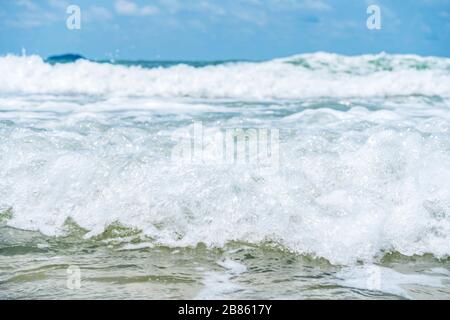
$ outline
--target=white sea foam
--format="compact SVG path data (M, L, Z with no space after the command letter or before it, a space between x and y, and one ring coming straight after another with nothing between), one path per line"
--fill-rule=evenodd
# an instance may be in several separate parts
M413 298L408 292L407 287L430 287L441 288L445 287L444 283L446 283L447 279L446 277L438 274L406 274L398 272L393 269L386 268L373 265L366 265L364 266L354 266L350 268L343 268L336 276L336 282L340 285L348 287L371 291L381 293L381 292L399 296L409 299Z
M247 270L246 266L230 259L225 259L216 263L226 270L221 272L215 271L207 272L203 280L203 286L200 292L197 294L196 299L225 299L239 292L248 291L244 286L236 282L236 278Z
M430 253L441 258L450 255L450 112L448 59L388 56L377 57L389 60L391 71L377 69L368 56L348 58L331 55L309 57L305 56L262 63L244 63L198 68L184 66L150 70L79 61L73 64L50 66L37 57L0 57L0 194L0 208L12 208L13 217L6 222L11 226L57 236L64 232L63 226L68 217L89 231L87 237L99 234L113 222L140 229L151 243L172 246L195 246L200 243L220 247L234 240L255 243L274 242L289 250L325 258L335 264L351 264L359 261L374 261L388 252L399 252L405 255ZM269 171L250 165L179 164L170 161L174 132L188 128L191 118L204 121L205 129L214 132L215 128L256 127L276 128L280 130L280 170ZM242 100L312 97L327 95L326 99L312 99L295 102L246 103ZM195 98L228 98L227 103L208 100L201 102L173 101L180 96ZM336 64L331 68L321 69L324 61ZM298 59L309 61L308 67L291 64L305 62Z
M82 60L69 64L48 65L38 56L19 57L15 56L0 57L0 93L47 94L73 94L115 96L189 97L194 98L235 98L249 100L274 99L293 99L328 96L339 97L395 96L400 95L431 95L450 96L450 59L433 57L401 56L383 54L354 57L347 57L331 54L320 53L312 55L304 55L258 63L233 63L196 68L185 65L179 65L168 68L147 69L96 63Z

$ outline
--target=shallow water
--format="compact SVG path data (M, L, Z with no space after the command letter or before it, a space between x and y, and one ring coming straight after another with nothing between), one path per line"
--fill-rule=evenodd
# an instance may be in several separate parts
M9 228L1 228L2 246L0 250L0 297L4 299L204 299L450 299L450 287L448 261L438 261L430 256L420 257L388 256L375 265L360 264L350 267L334 266L323 260L288 252L271 244L257 246L243 243L232 243L220 249L208 249L202 245L192 248L170 248L166 247L140 248L139 243L134 246L117 239L106 239L95 241L88 241L72 236L58 239L45 237L36 233L20 231ZM80 288L71 286L68 271L74 267L80 268ZM14 243L5 245L9 240Z
M226 298L249 299L257 298L392 299L449 298L450 208L450 59L384 55L352 57L316 54L264 62L242 62L182 65L178 64L112 64L83 61L50 65L38 57L0 57L0 124L0 298L169 298ZM82 288L71 290L66 283L78 266Z

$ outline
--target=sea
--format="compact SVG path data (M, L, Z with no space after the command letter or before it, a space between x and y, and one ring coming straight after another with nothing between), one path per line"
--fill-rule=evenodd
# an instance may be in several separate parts
M0 57L0 299L450 299L450 58L386 54L347 56L321 52L263 61L98 61L79 58L48 59L35 55L8 55Z

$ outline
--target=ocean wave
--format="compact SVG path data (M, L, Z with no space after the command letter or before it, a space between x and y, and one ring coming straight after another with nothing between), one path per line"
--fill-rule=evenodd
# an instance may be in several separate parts
M202 243L210 247L223 247L234 241L257 244L273 243L295 253L324 258L334 264L353 264L359 261L372 262L394 251L407 256L431 254L438 258L450 256L450 103L449 59L386 55L349 57L326 54L314 54L257 63L229 63L198 67L182 65L150 69L84 61L50 65L37 56L27 57L7 56L0 59L0 223L19 229L38 231L49 236L65 235L68 220L86 231L85 238L95 239L106 233L127 237L122 227L144 237L144 243L174 247L192 247ZM279 167L275 171L252 164L182 163L171 160L171 154L178 138L185 139L193 119L204 122L206 150L212 146L219 129L236 128L279 129ZM207 100L226 97L232 101Z
M222 247L231 241L257 243L274 242L293 252L325 258L333 264L351 264L360 261L375 261L391 251L410 256L430 253L439 258L450 255L450 137L445 126L432 125L443 119L428 119L428 126L421 119L394 117L381 111L373 113L358 107L344 112L324 109L304 111L281 119L280 170L262 170L258 166L238 165L181 164L170 160L170 135L164 123L144 126L117 125L112 118L107 121L77 114L52 120L41 127L1 123L0 154L0 200L9 226L39 231L47 235L64 235L66 221L70 219L88 231L86 237L95 237L115 223L138 230L152 243L174 247L196 246L201 243L211 247Z
M223 99L268 100L273 99L296 99L326 97L363 97L420 95L448 97L450 93L450 59L446 58L380 54L350 57L324 53L318 53L262 62L236 62L197 67L181 64L165 68L144 68L137 66L126 66L82 60L66 64L48 64L38 56L6 56L0 58L0 94L98 95L103 96L136 96L157 97Z

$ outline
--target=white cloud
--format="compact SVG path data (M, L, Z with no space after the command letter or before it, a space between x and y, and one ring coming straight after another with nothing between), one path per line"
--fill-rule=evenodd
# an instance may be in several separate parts
M131 1L127 0L117 0L115 3L115 9L117 13L121 15L136 16L148 16L156 14L160 11L159 10L156 6L146 5L148 6L139 6L135 3Z
M180 11L183 7L182 3L178 0L159 0L159 2L169 13L174 14Z
M313 10L322 11L326 11L331 9L331 7L328 3L323 0L303 0L302 3L302 5L306 8Z
M38 8L38 6L30 0L16 0L15 3L16 5L24 7L28 10L33 11L37 10Z
M280 7L296 9L312 10L317 11L327 11L332 9L331 5L325 0L269 0L269 2L273 5Z
M225 15L226 11L220 1L202 0L192 0L188 1L184 0L185 1L175 0L159 0L160 5L168 12L171 14L175 14L182 11L187 12L200 12L218 16Z
M42 8L36 3L29 0L15 0L14 4L22 8L15 13L16 14L10 15L5 19L0 22L4 24L9 27L16 28L35 28L52 25L54 23L61 20L59 16L53 12Z
M47 0L48 4L52 7L60 9L65 9L71 4L67 1L63 0Z
M102 21L109 20L113 18L113 14L107 9L101 6L98 6L94 5L89 7L85 15L86 19L90 21Z
M215 15L225 15L226 13L225 9L219 5L212 3L207 0L203 0L199 2L198 6L198 10L204 12Z
M250 12L246 10L236 10L233 12L233 16L237 19L246 22L254 24L260 26L262 26L266 25L267 21L267 15L265 12L261 11L254 11Z

